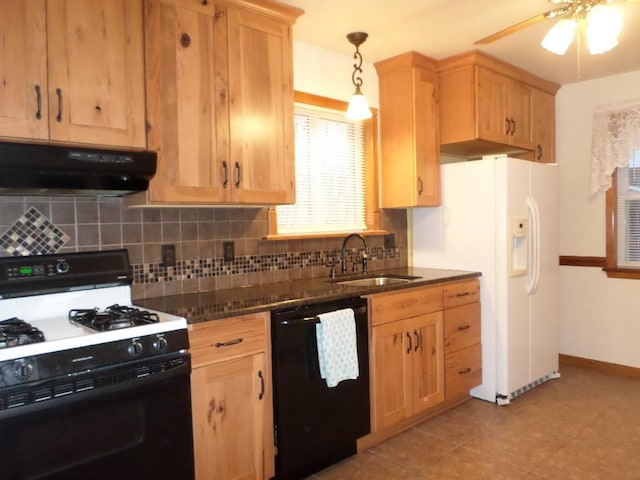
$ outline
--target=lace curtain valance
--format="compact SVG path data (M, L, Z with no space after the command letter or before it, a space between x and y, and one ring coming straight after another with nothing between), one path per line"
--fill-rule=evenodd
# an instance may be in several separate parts
M640 150L640 98L631 102L616 105L597 108L594 114L592 142L590 195L605 191L611 187L612 175L617 166L626 166L636 150Z

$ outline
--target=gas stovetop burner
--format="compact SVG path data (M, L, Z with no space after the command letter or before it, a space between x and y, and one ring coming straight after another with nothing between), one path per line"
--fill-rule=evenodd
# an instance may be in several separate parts
M43 332L24 321L16 317L15 317L0 321L0 349L29 344L34 343L44 342L45 338Z
M97 309L74 309L69 312L69 319L80 324L98 331L106 331L137 326L150 324L159 322L159 318L157 314L133 307L123 306L115 304L108 307L102 312Z

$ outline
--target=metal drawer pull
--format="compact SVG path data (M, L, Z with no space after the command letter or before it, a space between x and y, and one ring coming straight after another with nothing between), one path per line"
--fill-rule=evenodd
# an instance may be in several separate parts
M258 397L259 400L262 400L265 390L265 382L263 374L261 370L259 370L258 375L259 379L260 377L261 385L261 390Z
M408 354L411 353L412 347L412 342L411 335L408 333L410 332L405 332L408 339L408 348L406 353Z
M225 342L218 342L213 345L217 348L224 347L236 345L242 343L243 339L244 338L239 338Z
M242 174L241 167L239 163L240 162L235 162L236 179L235 184L236 188L239 188L242 181Z
M459 370L459 375L462 375L467 374L471 372L471 368L469 367L464 370L460 371Z
M56 89L56 94L58 98L58 113L56 117L57 122L61 122L62 120L62 90L59 88Z
M223 174L223 188L227 188L228 183L229 181L228 169L227 162L225 161L222 162Z
M466 330L470 328L470 325L468 324L466 325L462 325L457 327L457 329L458 331L462 331Z
M35 116L37 120L40 120L42 115L41 114L41 89L40 85L36 84L35 87L36 96L37 102L37 111Z
M463 297L471 295L471 292L470 292L466 291L468 292L458 293L455 295L458 297Z

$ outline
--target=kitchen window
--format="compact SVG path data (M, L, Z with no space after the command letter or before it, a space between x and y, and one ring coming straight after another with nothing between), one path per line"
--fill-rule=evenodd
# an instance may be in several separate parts
M614 175L612 187L607 194L607 264L606 269L608 276L619 278L640 278L640 149L633 154L626 166L618 167Z
M300 92L295 92L295 138L296 204L277 206L270 210L269 229L269 239L279 239L336 236L350 232L371 233L380 233L377 185L376 138L377 126L376 113L368 120L355 122L345 119L344 114L347 106L345 102Z

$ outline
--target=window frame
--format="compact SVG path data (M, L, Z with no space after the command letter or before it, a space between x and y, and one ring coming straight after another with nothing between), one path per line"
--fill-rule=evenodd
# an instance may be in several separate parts
M371 118L363 121L364 137L365 172L365 221L366 229L355 232L364 235L380 235L389 233L381 228L381 219L379 201L379 180L378 143L378 110L371 107L372 114ZM268 233L264 238L268 240L284 240L314 238L325 238L342 237L349 232L298 233L292 234L278 234L277 229L277 213L275 206L268 209ZM294 102L340 111L346 111L349 103L343 101L304 92L294 91Z
M612 183L606 194L606 263L603 269L609 278L636 279L640 279L640 269L618 267L617 236L617 208L618 190L617 186L618 180L618 170L616 169L612 176Z

